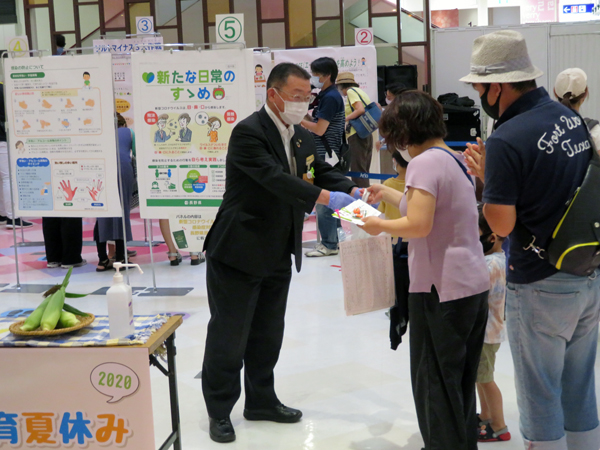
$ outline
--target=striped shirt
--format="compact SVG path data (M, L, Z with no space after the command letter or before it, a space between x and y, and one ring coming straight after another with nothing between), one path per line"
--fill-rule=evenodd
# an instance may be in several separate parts
M318 105L313 112L313 118L317 121L322 118L330 123L322 137L313 133L318 154L325 159L326 151L326 147L323 141L325 139L331 150L335 152L339 156L345 125L345 116L343 99L336 86L333 85L323 90L317 95Z

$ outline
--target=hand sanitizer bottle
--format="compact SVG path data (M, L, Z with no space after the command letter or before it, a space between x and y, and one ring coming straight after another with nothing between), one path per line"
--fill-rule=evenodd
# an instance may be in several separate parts
M113 266L116 270L113 280L113 284L108 290L106 295L107 299L109 321L110 339L117 339L132 335L135 330L133 319L132 296L132 287L124 283L123 276L120 272L121 267L137 267L141 274L143 272L138 264L125 264L117 262Z

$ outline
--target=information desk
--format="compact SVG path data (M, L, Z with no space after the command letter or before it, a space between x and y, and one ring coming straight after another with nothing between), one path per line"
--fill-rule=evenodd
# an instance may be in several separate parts
M90 329L85 329L57 338L48 339L16 337L8 332L9 324L18 319L0 318L0 417L0 448L34 448L63 447L96 450L114 447L142 450L155 450L155 446L150 378L150 365L157 367L169 380L172 431L160 448L181 450L181 439L175 357L175 330L182 324L182 315L161 317L135 317L136 338L146 323L153 322L152 334L141 339L146 341L135 345L120 345L123 341L102 340L106 335L107 317L97 317ZM166 348L166 365L159 361L157 352L163 344Z

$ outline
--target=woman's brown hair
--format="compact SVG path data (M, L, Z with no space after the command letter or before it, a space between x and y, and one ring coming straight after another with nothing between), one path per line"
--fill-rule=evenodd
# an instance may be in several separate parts
M443 118L443 109L442 105L425 92L413 90L407 90L398 95L384 111L380 119L379 128L380 133L386 140L388 148L401 149L405 148L409 145L419 145L431 139L440 138L444 139L447 133Z

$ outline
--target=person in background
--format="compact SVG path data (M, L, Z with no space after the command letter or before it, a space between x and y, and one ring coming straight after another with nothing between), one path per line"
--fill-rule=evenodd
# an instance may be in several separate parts
M115 241L115 261L125 263L125 239L129 242L132 238L130 216L130 204L133 193L134 174L131 155L135 152L133 148L134 137L133 136L133 131L128 128L125 119L121 114L117 113L119 154L122 192L121 198L123 204L123 208L125 223L125 238L123 234L123 218L98 218L94 230L94 239L96 243L99 262L95 271L100 272L112 269L113 263L108 257L106 245L108 240ZM103 189L101 186L91 187L90 195L95 194Z
M183 258L176 246L172 236L169 221L168 219L159 219L159 224L162 236L168 249L167 255L171 266L178 266L182 262ZM190 262L191 266L200 265L204 260L203 252L189 252L191 261Z
M569 68L558 74L555 82L554 93L557 99L564 105L574 110L579 113L581 107L584 102L589 96L589 92L587 84L587 75L581 68ZM593 119L585 118L585 122L589 129L597 150L600 151L600 125L598 121Z
M87 261L81 257L82 247L82 218L78 218L68 217L64 218L56 217L42 217L42 229L46 254L47 268L56 268L61 267L64 269L80 267L86 265Z
M11 186L9 174L9 170L8 151L6 135L4 124L6 122L4 100L4 94L3 83L0 83L0 224L6 224L6 228L11 229L15 227L20 228L20 227L27 228L32 227L33 223L24 220L20 218L13 219L12 214L11 191Z
M478 417L479 429L478 442L508 441L512 438L504 419L502 394L494 380L494 374L496 355L502 342L506 339L506 329L504 320L505 310L506 282L506 258L502 248L504 239L493 232L490 228L483 214L482 204L478 205L479 213L479 225L480 237L490 278L490 287L488 299L489 310L482 353L477 374L477 389L481 406L481 412Z
M408 89L403 83L399 82L395 82L387 85L386 88L386 105L390 105L394 98L403 92ZM387 147L385 143L385 140L380 133L378 142L376 142L375 146L378 151L387 150Z
M248 420L260 420L291 424L301 421L302 411L283 405L276 394L274 372L283 341L286 304L292 273L292 253L299 272L302 264L302 233L304 213L311 210L316 202L335 210L352 203L361 191L339 171L319 158L312 134L299 125L308 112L311 91L309 74L297 64L281 63L272 68L267 83L267 101L265 106L237 124L231 133L226 160L226 188L222 203L204 244L207 262L206 281L211 318L208 325L202 372L202 388L209 418L209 433L212 440L221 443L233 441L237 438L229 415L241 394L240 372L244 369L245 401L243 415Z
M334 82L338 74L337 62L329 57L321 57L311 63L311 85L320 89L316 101L318 105L313 111L313 117L314 121L302 120L301 125L313 133L314 140L318 155L322 160L331 161L334 152L339 159L343 138L345 120L344 101ZM334 255L338 254L338 240L337 229L342 226L340 220L332 216L334 212L325 205L317 204L316 209L318 227L321 238L321 242L312 250L305 253L306 257L317 257Z
M410 286L409 290L411 379L419 427L427 450L477 450L477 434L475 381L483 344L488 311L489 277L479 237L477 206L473 182L463 164L463 155L450 149L443 140L446 135L442 106L427 93L412 90L401 93L384 112L380 121L380 130L391 148L406 148L412 158L407 168L404 194L384 185L376 184L368 189L372 197L369 202L385 201L399 206L403 217L393 220L383 220L377 217L363 218L364 230L373 236L384 232L409 240Z
M394 351L402 341L401 337L404 335L407 329L409 316L408 304L410 277L408 262L408 242L402 240L396 237L392 237L393 249L392 255L393 259L395 294L395 304L389 309L390 325L390 335L391 347ZM398 150L390 151L388 148L388 153L390 153L392 158L392 168L397 173L396 177L385 180L383 185L404 194L406 170L408 165L407 159L411 158L407 154L405 159ZM377 209L383 213L379 217L383 219L394 220L401 217L398 204L389 203L382 200Z
M345 120L349 129L347 136L351 154L351 171L367 173L369 172L371 162L373 145L373 136L371 135L364 139L359 137L355 130L348 122L359 117L365 112L365 107L371 103L370 99L364 91L360 89L354 78L354 74L350 72L343 72L338 74L336 83L342 94L348 100L345 104ZM369 180L364 178L354 177L351 179L356 185L362 188L370 186Z
M57 34L56 36L55 34L55 43L57 48L56 51L55 55L58 56L65 54L66 40L65 36L61 34Z
M491 230L499 236L509 236L510 246L507 275L506 318L508 336L514 364L517 401L520 414L520 429L527 448L545 450L598 450L600 435L594 371L596 358L600 309L600 271L581 277L558 271L547 259L542 259L536 250L545 248L565 211L566 205L581 184L589 166L590 151L570 152L566 148L590 148L587 129L572 110L552 100L545 89L537 86L535 79L544 74L531 63L524 37L514 30L501 30L478 37L474 40L469 74L459 80L471 84L480 96L482 107L496 121L496 129L484 144L479 138L477 145L468 144L465 153L470 172L484 181L483 211Z

